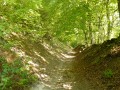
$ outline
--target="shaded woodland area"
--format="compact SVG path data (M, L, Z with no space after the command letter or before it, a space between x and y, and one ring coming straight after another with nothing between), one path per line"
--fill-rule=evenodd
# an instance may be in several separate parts
M120 0L0 0L0 90L120 90Z

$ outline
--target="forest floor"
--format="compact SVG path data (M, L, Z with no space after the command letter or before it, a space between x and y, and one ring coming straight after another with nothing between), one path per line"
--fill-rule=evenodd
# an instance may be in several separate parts
M120 39L118 38L116 39L114 39L106 41L102 44L96 45L92 45L92 46L87 48L83 51L81 53L81 48L77 48L70 51L70 49L65 51L59 52L60 49L58 47L58 52L57 54L54 47L53 48L52 52L54 52L56 53L55 56L59 55L59 59L57 56L56 58L58 62L54 61L56 59L53 59L53 62L57 64L53 65L52 63L47 66L49 66L49 70L46 72L50 72L52 73L48 75L51 79L49 85L48 83L49 89L35 89L38 90L119 90L120 88L120 68L119 70L120 63L119 58L120 60ZM53 68L50 67L53 66ZM53 57L52 55L51 57ZM34 88L33 90L35 90ZM68 53L65 53L66 52Z
M106 41L102 44L93 45L87 48L81 52L80 49L81 48L73 49L59 42L50 43L48 42L43 42L41 43L37 41L34 41L22 36L22 38L15 38L14 36L14 40L19 41L12 49L19 57L21 57L24 62L27 70L28 68L32 76L33 75L34 75L38 77L38 82L35 83L29 86L29 90L120 90L120 68L119 70L120 64L120 38L110 40ZM14 58L12 57L8 57L8 62Z
M114 39L106 41L102 44L98 45L92 45L92 46L87 48L83 51L81 52L80 50L82 49L78 48L78 50L75 50L75 49L71 51L70 49L64 50L64 47L62 51L60 47L56 47L55 49L55 46L51 47L51 50L43 50L46 52L51 52L53 53L49 55L51 56L44 56L48 62L49 64L48 66L47 64L45 76L43 75L42 77L46 78L48 81L45 82L42 78L43 88L41 89L41 84L37 84L39 88L35 89L36 85L31 90L119 90L120 88L120 71L119 67L120 63L119 58L120 60L120 42L119 38L116 39ZM45 55L46 55L43 51L42 53ZM49 62L48 60L47 57L49 57ZM63 46L59 45L57 46L61 46L61 47ZM47 79L49 76L49 80ZM53 57L54 54L54 59Z
M87 79L88 80L92 83L94 83L95 87L98 87L98 89L91 89L94 90L120 90L120 37L109 40L108 40L101 44L92 45L92 46L87 48L82 52L77 55L76 60L77 63L74 65L76 65L76 69L79 68L78 73L81 69L81 66L79 65L83 65L84 69L84 74ZM81 63L83 64L80 64Z
M60 58L55 58L59 61L57 63L56 61L54 62L49 64L46 68L46 72L43 74L44 73L40 73L44 76L42 78L38 84L34 84L30 90L91 90L91 88L93 88L89 82L84 76L82 71L78 72L80 73L76 72L75 66L74 68L75 63L74 60L75 62L75 57L74 55L70 55L63 53L65 54L61 53L61 54L59 53ZM55 64L57 65L53 65L53 63ZM53 57L48 57L51 58Z

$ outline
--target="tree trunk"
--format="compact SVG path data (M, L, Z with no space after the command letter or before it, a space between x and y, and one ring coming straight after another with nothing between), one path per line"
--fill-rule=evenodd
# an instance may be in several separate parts
M118 6L119 16L120 18L120 0L118 0Z
M85 42L85 45L88 46L87 37L87 32L84 30L83 30Z
M106 3L106 11L107 23L107 39L110 39L111 30L111 26L109 25L111 25L110 21L110 17L109 4L109 0L107 0Z
M100 41L101 37L100 38L101 34L101 17L99 15L98 20L98 38L97 42L99 45Z
M88 26L89 30L90 42L90 44L93 44L93 37L92 30L91 21L87 22L90 24Z
M93 38L92 25L92 13L88 12L88 17L89 15L88 19L88 23L87 21L88 25L88 31L90 42L90 44L93 44L93 40L94 42Z

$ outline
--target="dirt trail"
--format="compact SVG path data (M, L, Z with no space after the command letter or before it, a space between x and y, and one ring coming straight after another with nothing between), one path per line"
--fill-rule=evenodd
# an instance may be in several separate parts
M16 53L24 53L24 55L22 56L26 64L27 63L29 65L31 73L36 75L39 79L38 82L37 82L30 86L30 90L104 90L102 89L95 88L98 86L92 84L86 77L84 67L84 63L80 61L79 61L77 57L79 53L77 52L70 52L70 49L65 49L68 47L63 48L62 49L63 45L54 45L54 46L47 43L34 42L25 38L26 39L21 39L20 38L21 44L14 48ZM19 39L17 40L18 42L19 40ZM18 47L20 48L17 48ZM27 60L28 59L30 60Z
M92 85L90 83L84 76L83 71L79 72L78 73L76 68L75 70L76 67L74 65L76 64L75 60L75 56L73 55L60 53L62 54L59 56L63 58L59 58L59 61L54 67L52 63L48 65L50 66L48 66L49 68L50 69L46 68L46 74L42 76L45 77L39 82L33 86L32 87L30 90L95 90L97 89L93 89ZM47 81L43 80L46 79L47 79Z

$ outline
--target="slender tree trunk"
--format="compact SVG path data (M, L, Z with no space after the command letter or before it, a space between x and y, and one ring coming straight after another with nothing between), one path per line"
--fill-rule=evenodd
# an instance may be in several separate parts
M100 43L101 29L101 17L99 15L98 20L98 38L97 43Z
M85 45L88 46L88 43L87 40L88 42L87 37L87 32L84 30L83 30L85 42Z
M120 19L120 0L118 0L118 5L119 17Z
M111 25L110 21L110 17L109 4L109 0L107 0L106 3L106 11L107 23L107 39L110 39L111 30L111 26L109 25Z
M91 21L87 22L90 24L88 26L89 30L90 42L90 44L93 44L93 39L92 28Z
M93 44L93 38L92 25L92 15L89 11L88 13L88 17L89 15L88 20L88 31L90 42L90 44Z

